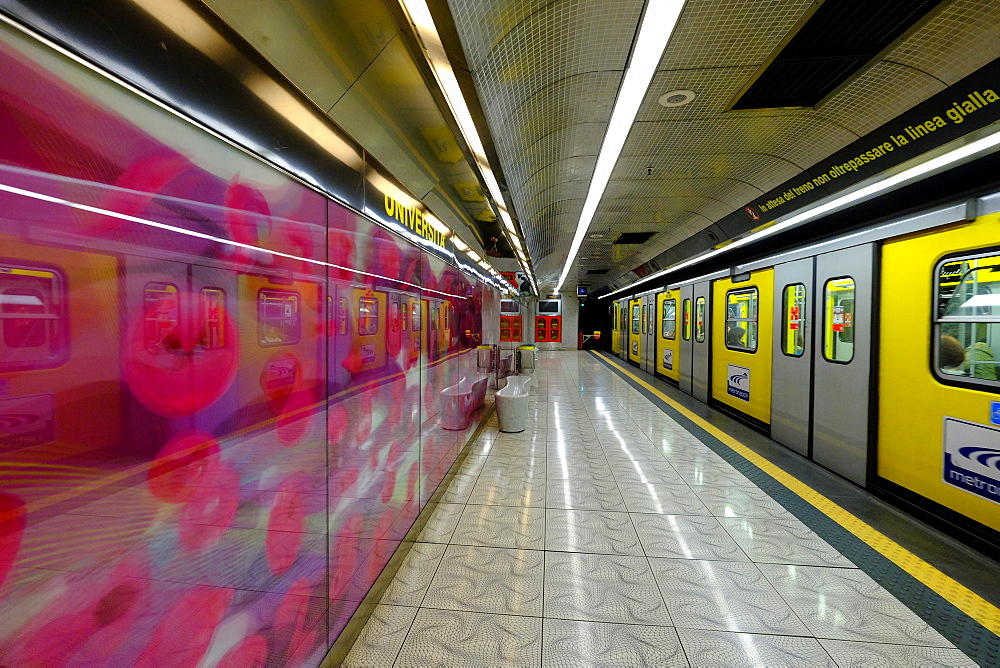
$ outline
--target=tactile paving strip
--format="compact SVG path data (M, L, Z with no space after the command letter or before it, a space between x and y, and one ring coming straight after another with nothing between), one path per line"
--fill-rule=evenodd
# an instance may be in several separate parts
M668 415L728 462L866 573L963 652L982 666L1000 665L1000 610L990 603L772 463L731 437L674 402L654 387L605 356L590 353L663 410Z

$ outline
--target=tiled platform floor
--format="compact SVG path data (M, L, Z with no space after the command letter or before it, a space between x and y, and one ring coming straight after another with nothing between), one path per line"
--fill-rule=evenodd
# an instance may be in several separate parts
M516 434L498 433L495 415L398 572L349 655L347 665L380 666L461 665L737 666L976 665L930 626L636 390L588 354L571 352L541 355L527 431Z

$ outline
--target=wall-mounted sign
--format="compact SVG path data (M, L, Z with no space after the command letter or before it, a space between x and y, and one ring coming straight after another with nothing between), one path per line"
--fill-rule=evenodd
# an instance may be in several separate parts
M578 294L578 296L585 296L588 294L588 290L587 286L578 286L577 290Z
M728 394L744 401L750 402L750 369L732 364L728 364L727 374L728 378L727 389Z
M421 237L442 248L445 244L446 235L432 226L422 211L413 207L406 207L386 193L384 199L385 210L387 215L395 219Z
M944 451L943 482L996 503L1000 503L1000 430L987 426L949 417L944 417Z

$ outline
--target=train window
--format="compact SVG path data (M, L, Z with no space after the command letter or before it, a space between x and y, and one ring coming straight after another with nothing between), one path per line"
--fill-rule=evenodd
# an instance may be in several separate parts
M662 308L661 333L661 337L665 339L672 340L676 339L676 299L666 299L663 303Z
M695 304L695 338L697 342L701 343L705 341L706 331L706 297L697 297Z
M64 362L68 354L67 328L64 314L65 302L65 281L62 275L52 270L36 268L0 266L0 328L2 332L2 344L0 348L0 371L28 368L34 369L58 366Z
M682 303L682 336L684 340L690 340L691 336L691 299L684 299Z
M258 294L258 330L259 344L264 347L295 344L299 341L301 328L300 295L296 292L261 289Z
M419 301L414 301L411 308L411 326L412 331L417 332L421 330L421 305Z
M347 335L348 331L348 300L345 296L338 299L337 313L338 329L338 334L342 336Z
M378 333L379 323L379 303L377 299L368 297L361 297L359 300L359 310L358 335L373 335Z
M157 282L153 282L145 284L143 296L144 320L144 342L147 352L154 354L170 348L177 348L180 344L179 319L179 292L177 287L172 284Z
M631 317L632 321L631 328L633 334L640 334L640 308L638 304L632 306Z
M826 360L845 364L852 361L854 353L854 308L856 287L853 279L849 277L842 277L827 281L824 288L823 354Z
M1000 365L993 351L1000 350L1000 257L995 250L991 253L983 253L948 258L936 267L938 305L937 304L934 358L935 373L940 379L980 389L1000 387Z
M200 333L198 345L205 349L217 349L225 347L227 343L225 337L227 311L226 310L226 293L220 288L203 288L200 292Z
M726 331L726 347L731 350L754 353L757 349L758 321L758 288L750 288L731 291L727 292Z
M805 347L806 305L806 287L800 283L785 285L782 295L782 311L781 350L785 355L798 357L803 355Z
M647 307L644 303L642 306L642 316L641 314L642 322L642 333L645 334L647 330L646 323L647 311Z

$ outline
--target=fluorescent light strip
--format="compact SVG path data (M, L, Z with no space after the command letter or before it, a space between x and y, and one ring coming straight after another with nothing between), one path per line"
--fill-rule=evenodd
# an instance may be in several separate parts
M498 211L498 216L508 233L508 241L519 236L515 225L503 204L504 200L497 180L485 154L485 149L459 85L429 9L425 0L400 0L400 4L409 17L421 41L428 61L463 136L473 155L488 190ZM521 266L534 286L534 277L528 262L520 262Z
M663 52L675 27L684 4L683 0L648 0L641 22L633 51L622 81L574 237L563 270L554 292L559 291L565 281L598 207L632 126L661 60Z
M759 231L681 263L662 270L600 297L604 298L631 289L640 284L667 274L706 260L719 254L759 240L774 233L809 221L862 199L869 198L882 192L921 178L936 170L989 151L1000 145L1000 130L995 130L993 133L930 159L891 176L879 180L840 196L835 196L830 200L785 219L781 219L770 227Z
M185 235L226 245L256 251L269 255L282 257L315 265L334 268L362 275L394 282L424 291L462 299L467 299L464 295L453 294L426 288L416 284L319 260L268 249L224 238L142 218L31 191L0 183L0 190L33 199L66 206L72 208Z

